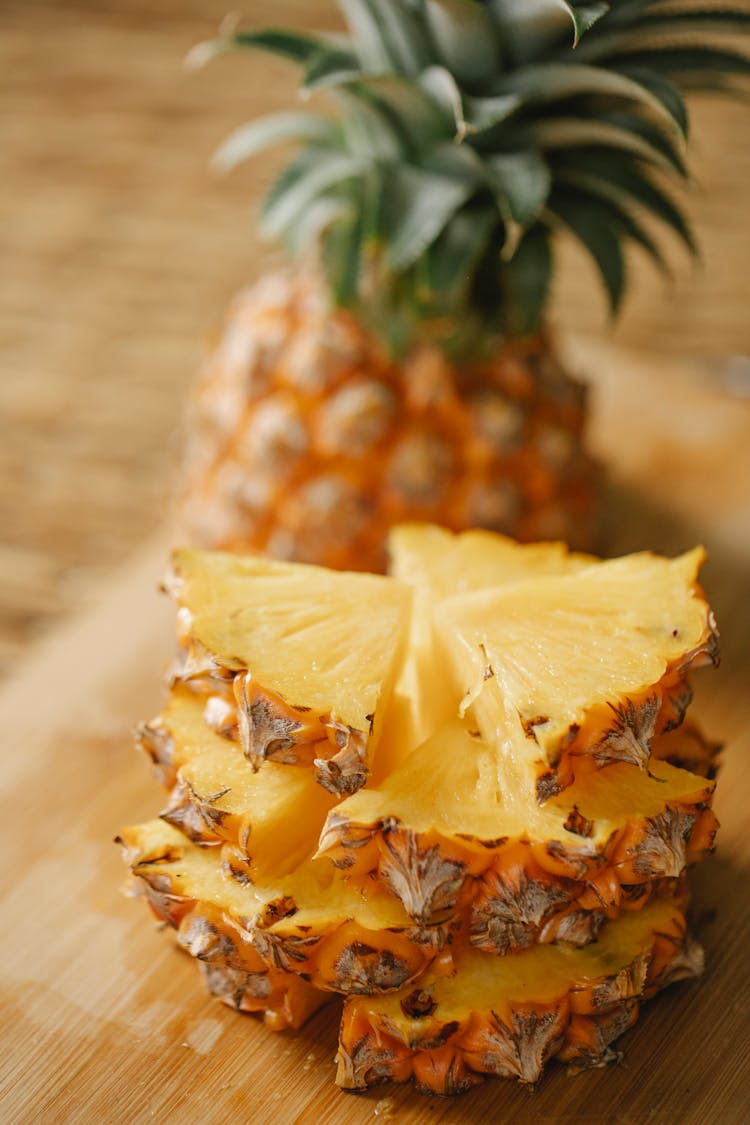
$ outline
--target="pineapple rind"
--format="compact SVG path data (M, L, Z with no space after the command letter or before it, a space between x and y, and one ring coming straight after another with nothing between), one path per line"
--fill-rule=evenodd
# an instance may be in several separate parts
M321 822L332 807L335 799L317 784L308 770L290 770L272 761L256 772L233 742L211 731L204 720L204 700L184 685L174 686L162 715L141 727L140 742L159 763L160 775L172 789L163 818L179 828L195 842L213 844L224 841L237 845L250 863L255 878L283 874L297 867L314 849ZM284 837L284 848L279 848L279 838Z
M253 951L249 966L234 955L214 958L214 966L255 972L257 966L304 979L321 990L348 993L366 993L402 987L419 976L445 946L450 932L445 926L416 927L395 899L374 887L368 899L341 881L332 882L330 865L307 865L267 886L237 882L223 872L218 849L197 847L171 825L156 821L123 830L121 837L133 875L142 885L146 896L158 914L177 926L196 911L221 919L221 934L238 948Z
M405 990L385 997L349 998L345 1003L339 1042L337 1083L347 1089L362 1089L381 1082L410 1080L429 1092L447 1094L467 1087L484 1075L512 1076L529 1085L537 1081L547 1061L554 1056L588 1066L610 1060L610 1043L634 1022L641 1001L672 981L700 974L703 954L687 935L682 902L664 899L609 924L596 943L580 950L563 945L539 947L502 958L468 950L456 954L454 976L440 976L428 970L412 993Z
M532 777L540 799L546 799L573 780L572 757L589 754L603 765L613 761L630 761L644 769L648 766L651 741L658 731L675 724L675 698L683 698L685 677L691 669L717 661L716 623L697 583L697 570L705 556L700 547L672 561L644 553L601 563L572 574L538 578L499 589L484 590L438 602L434 612L437 631L464 691L463 711L470 711L486 740L503 745L515 711L527 740L513 738L506 754L506 770L513 775L515 789Z
M602 911L610 918L633 894L632 887L647 888L634 897L641 899L656 880L679 878L685 867L711 848L717 823L710 807L715 783L655 759L651 777L627 764L614 764L605 771L592 769L578 783L543 807L507 808L497 787L493 750L457 724L428 741L379 787L361 791L332 809L322 831L317 855L328 855L350 880L366 887L374 876L398 897L411 917L424 924L470 911L471 928L481 934L487 921L488 901L504 898L509 920L507 931L521 948L533 940L556 940L565 917L570 940L589 940ZM678 753L683 732L676 731L669 738ZM494 937L499 953L507 940Z
M183 655L172 676L223 704L230 714L236 706L237 737L255 767L269 760L313 765L316 780L333 794L352 793L365 782L406 640L411 592L405 585L376 575L343 573L226 554L183 550L175 552L170 586L180 607ZM226 681L232 679L234 705L228 695ZM234 735L234 721L228 718L226 734Z

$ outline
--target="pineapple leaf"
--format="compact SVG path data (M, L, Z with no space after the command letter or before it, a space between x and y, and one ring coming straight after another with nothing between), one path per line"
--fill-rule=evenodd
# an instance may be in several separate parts
M645 11L641 17L637 12L630 12L627 5L620 9L614 8L604 25L579 48L579 56L587 61L608 65L616 54L655 46L655 40L667 34L679 35L681 42L677 49L692 49L695 45L700 49L706 45L706 37L713 32L740 34L750 32L750 12L730 9L680 9ZM676 46L672 38L663 48Z
M627 205L617 193L607 189L601 190L600 182L593 181L587 182L583 176L574 184L578 208L585 212L596 211L601 221L609 226L614 232L620 231L623 238L628 237L642 247L652 258L663 273L669 274L670 270L659 248L648 233L632 215ZM556 202L551 205L556 207Z
M550 198L549 209L575 236L587 250L600 272L609 300L611 316L615 317L621 302L624 289L625 269L618 227L612 225L611 211L601 205L601 201L588 200L585 208L581 207L577 194L558 187Z
M684 166L678 154L662 135L655 131L646 131L648 135L643 136L642 123L637 119L618 120L611 114L609 119L563 118L539 122L530 129L535 144L545 152L576 148L580 146L611 148L618 151L626 151L662 168L671 167L685 175Z
M698 45L687 47L667 45L637 50L623 51L620 55L609 60L611 66L628 66L648 69L668 77L700 73L711 74L734 74L746 76L750 75L750 58L733 50L703 45Z
M466 210L458 211L428 250L426 256L427 269L426 273L427 283L432 291L437 292L449 302L459 299L460 295L468 288L476 265L485 249L493 228L498 225L497 212L488 207L480 210Z
M571 63L544 63L520 68L500 83L502 91L518 95L526 103L557 101L580 95L588 94L619 98L642 103L661 117L669 120L670 124L674 124L674 116L661 98L657 97L649 87L624 73L607 70L602 68Z
M287 226L298 218L300 214L322 191L355 178L367 169L367 162L350 155L319 148L311 148L302 152L278 177L266 198L261 217L261 229L267 237L273 238L282 236Z
M228 47L251 47L258 48L302 64L309 64L318 53L326 50L329 46L325 38L309 34L280 29L268 29L252 32L235 32L226 42Z
M360 84L350 83L335 90L336 96L343 108L342 125L347 150L354 155L379 160L403 160L411 147L409 139L400 128L398 118L394 121L378 102L370 98Z
M648 90L661 104L677 125L683 136L687 137L689 129L689 124L686 106L679 88L670 80L645 69L627 66L618 68L618 72Z
M552 273L552 255L548 228L538 222L525 233L519 242L511 259L501 265L502 292L506 328L511 334L524 335L537 331L548 296Z
M550 171L546 162L539 153L531 151L488 156L484 162L490 175L492 189L501 202L500 210L505 220L509 217L523 225L528 225L537 217L547 199L551 185Z
M337 0L349 28L358 59L364 72L373 74L398 72L398 61L387 41L380 18L379 6L376 0Z
M476 188L476 183L467 178L460 178L425 169L404 165L390 168L387 179L385 207L387 227L385 234L388 266L393 270L401 271L410 267L435 240L455 213L465 204Z
M568 5L574 28L574 39L573 46L577 47L583 35L589 30L605 15L610 11L611 5L607 1L576 6Z
M463 95L455 79L449 70L441 66L432 66L421 74L419 80L420 87L430 96L434 103L444 111L455 127L455 135L458 140L463 140L468 130L465 114Z
M423 70L436 61L435 57L414 13L407 10L402 0L378 0L378 14L383 26L383 32L390 45L391 53L397 60L396 72L414 78Z
M572 162L565 158L555 165L553 172L556 181L574 185L580 181L591 187L597 183L599 193L609 192L627 197L661 220L677 234L693 256L697 254L697 244L683 214L661 187L657 187L648 177L646 172L624 154L603 153L599 151L586 152L582 150Z
M639 22L639 29L651 34L656 31L699 32L702 36L708 30L726 30L735 31L750 30L750 12L737 9L712 7L707 9L661 10L648 11Z
M329 49L323 49L313 56L306 68L301 88L302 92L311 92L318 89L324 89L355 78L361 73L357 58L350 52L334 47Z
M464 96L464 109L466 120L466 132L471 133L482 132L499 124L514 114L523 105L523 100L516 92L487 97L473 97L468 95Z
M263 117L242 125L229 135L214 155L212 162L213 167L220 172L227 172L246 160L274 144L289 141L320 143L334 143L340 132L339 127L329 120L311 113L301 112L281 112Z
M613 219L616 215L625 232L635 241L641 244L656 262L661 271L668 275L671 271L661 252L645 230L629 212L628 207L634 200L629 194L616 187L609 181L592 176L584 172L571 171L567 174L560 175L558 182L561 186L573 189L580 195L581 205L585 207L587 198L592 196L613 205Z
M610 4L604 2L576 5L563 0L506 0L489 0L489 5L503 31L503 45L516 64L543 55L547 46L555 42L572 23L573 35L572 47L576 47L582 36L610 10Z
M362 248L362 228L361 217L355 213L349 222L333 223L323 234L321 245L321 257L335 303L346 307L355 302L357 296Z
M426 24L440 60L460 82L466 82L470 88L481 83L496 73L499 67L500 57L496 26L489 12L475 0L425 0L424 9Z
M377 108L390 123L394 133L401 137L407 149L416 152L423 148L429 148L437 138L445 136L447 127L444 113L419 86L391 76L374 76L347 83L344 88L349 95Z
M355 213L354 200L347 195L335 190L322 193L307 206L288 226L285 232L284 242L293 258L301 255L308 247L320 241L325 233L336 223L351 224Z

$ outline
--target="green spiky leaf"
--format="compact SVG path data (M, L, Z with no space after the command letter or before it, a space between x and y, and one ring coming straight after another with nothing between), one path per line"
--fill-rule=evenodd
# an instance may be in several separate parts
M470 197L477 185L468 178L460 178L409 166L402 166L389 169L387 189L387 202L389 217L387 235L387 260L391 269L397 271L409 268L435 240L451 219Z
M681 207L671 198L667 185L687 176L683 149L688 123L685 94L702 88L742 96L750 73L750 60L728 35L750 31L750 13L722 4L700 7L697 0L617 0L581 3L570 0L339 0L349 30L344 34L271 31L228 32L196 51L195 62L233 48L261 49L298 63L304 95L324 91L337 113L332 121L319 114L286 113L238 130L218 153L226 168L280 140L298 142L303 150L274 183L262 212L262 228L297 252L317 243L334 298L388 323L392 339L418 330L420 319L443 314L454 299L456 320L496 331L531 331L539 322L549 285L554 231L563 226L582 242L598 265L613 311L620 305L624 282L623 244L636 243L663 268L667 267L648 223L665 225L693 252L694 241Z
M548 297L552 274L552 254L549 231L545 225L537 224L522 237L512 258L501 266L505 320L506 328L514 335L524 335L534 332L537 328Z
M214 155L212 162L217 171L226 172L265 149L275 144L292 141L320 144L333 143L340 130L331 121L311 113L289 111L272 114L241 126L230 134Z
M621 244L621 233L618 226L613 226L611 212L598 201L589 200L585 208L581 207L577 194L557 188L550 200L548 209L569 229L588 252L599 270L609 299L610 311L613 317L617 313L623 296L625 276L625 267Z
M440 60L459 82L466 82L469 88L497 74L500 62L500 53L496 27L488 11L475 0L425 0L426 23Z
M428 249L426 256L426 282L430 289L441 294L444 301L456 301L470 286L475 267L485 249L491 233L498 225L498 218L494 209L487 208L459 211L452 217L436 240Z
M493 191L501 200L501 211L505 218L511 218L520 224L527 225L537 218L547 199L551 186L551 177L548 165L538 152L505 153L491 156L486 159L485 164L489 172Z
M289 223L296 221L302 212L319 194L335 185L356 179L368 168L366 162L351 155L319 149L311 149L305 151L282 172L267 197L261 216L261 229L266 236L272 238L282 236Z

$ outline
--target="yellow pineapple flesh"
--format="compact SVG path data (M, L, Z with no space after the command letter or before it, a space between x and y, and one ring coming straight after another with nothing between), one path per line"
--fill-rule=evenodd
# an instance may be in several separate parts
M238 963L235 948L250 954L250 963L277 974L273 979L280 988L288 976L302 978L321 990L366 994L400 987L418 977L447 944L448 930L443 926L424 927L414 924L397 901L384 890L374 886L367 896L337 877L330 863L304 864L292 874L261 884L235 880L224 866L218 849L196 846L171 825L155 821L125 829L120 835L133 876L142 884L149 902L160 916L181 927L186 914L197 909L201 917L220 918L220 931L232 946L228 968L245 967L245 962ZM214 957L214 966L221 967L219 956Z
M506 536L481 529L470 530L457 534L436 525L411 523L395 527L388 536L389 573L423 592L430 601L509 584L511 582L549 575L562 575L583 570L599 561L595 556L571 551L568 545L562 542L539 542L522 544Z
M327 996L302 978L268 966L228 919L221 906L200 898L207 872L211 872L215 857L212 851L195 849L179 831L164 822L155 821L122 829L117 839L132 872L133 892L144 897L155 917L176 929L178 944L197 960L206 988L225 1003L240 1011L260 1013L272 1031L299 1027L327 1001ZM185 848L191 848L190 859L185 861Z
M700 974L703 962L701 949L686 933L682 901L664 899L612 921L593 944L580 949L565 944L537 946L523 952L500 957L465 948L455 953L453 975L428 970L417 987L379 997L352 997L345 1002L339 1042L337 1084L347 1089L362 1089L382 1082L410 1080L427 1092L445 1094L461 1092L488 1075L514 1077L527 1084L536 1082L548 1060L554 1057L591 1066L611 1058L610 1043L636 1021L640 1003L666 984Z
M607 770L589 769L575 784L543 805L508 803L498 784L498 756L494 746L485 743L465 724L455 723L424 743L378 787L366 788L331 809L321 835L319 855L327 854L349 879L366 889L374 879L390 888L412 918L423 923L467 914L475 945L502 952L538 941L589 941L606 918L644 904L664 880L677 880L687 864L701 857L712 846L717 823L710 807L715 783L662 761L654 762L651 776L626 763L612 764ZM681 730L669 735L678 754Z
M443 600L434 609L436 628L465 694L462 710L471 712L484 737L502 747L504 778L499 782L525 801L530 782L542 802L572 782L576 763L583 755L602 765L624 760L647 770L654 735L681 722L690 696L687 672L717 661L717 635L712 614L697 583L697 572L705 553L698 548L672 561L645 553L599 563L572 574L539 578ZM518 716L523 731L519 734L514 716Z
M170 586L178 603L182 648L173 676L207 698L206 720L230 738L236 737L249 761L257 767L268 761L310 766L319 784L336 794L352 793L365 782L380 734L382 720L399 666L408 624L410 591L402 584L373 575L349 574L255 558L184 550L175 552Z
M298 1027L332 992L347 996L340 1040L338 1082L348 1088L409 1079L430 1092L456 1093L493 1073L533 1082L552 1056L576 1066L599 1065L613 1057L611 1042L637 1018L640 1003L664 983L698 972L702 958L685 931L686 868L712 848L717 824L712 808L717 749L685 718L692 669L716 660L716 628L697 581L700 550L672 561L645 554L605 563L553 543L520 546L500 536L409 525L391 535L394 578L205 552L177 551L170 585L178 603L179 647L165 710L138 735L170 797L161 818L121 833L133 880L157 916L176 928L178 943L197 960L208 990L238 1010L261 1012L271 1027Z
M204 722L205 701L183 685L174 686L163 714L140 729L140 744L158 761L162 776L171 789L169 802L161 817L182 830L193 841L211 845L226 842L237 846L253 878L286 873L300 864L314 849L322 821L334 804L334 797L317 784L309 770L294 770L272 761L255 771L237 745L216 733Z

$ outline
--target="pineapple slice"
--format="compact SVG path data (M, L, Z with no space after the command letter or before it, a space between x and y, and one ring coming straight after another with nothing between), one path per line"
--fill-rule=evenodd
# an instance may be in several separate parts
M703 966L702 950L686 933L682 902L670 899L654 902L636 914L626 914L608 925L595 944L579 949L565 945L541 946L501 958L466 948L455 953L455 972L450 977L430 969L414 989L379 997L352 997L345 1002L339 1041L337 1083L347 1089L362 1089L378 1083L410 1080L427 1092L445 1094L459 1093L490 1075L519 1078L524 1083L536 1083L547 1061L554 1056L583 1065L598 1065L613 1058L608 1046L636 1020L641 1001L671 982L699 975Z
M679 724L690 697L685 678L689 669L718 662L717 635L713 616L697 584L697 571L706 556L699 547L673 561L645 553L600 563L570 575L542 577L499 589L481 591L444 600L435 607L435 620L445 653L464 689L463 710L471 710L484 737L502 747L498 784L520 799L528 799L530 783L538 801L545 801L574 780L576 759L585 754L599 765L627 761L647 770L654 734ZM526 739L507 738L509 712L519 714Z
M599 562L595 556L571 552L566 544L557 542L522 544L503 535L479 529L456 534L438 525L406 523L392 529L387 540L390 560L389 573L425 592L432 601L494 587L533 577L574 573Z
M163 715L140 728L139 740L157 765L160 776L173 786L171 796L162 818L182 830L192 841L207 844L229 843L237 846L251 880L288 873L300 864L314 849L321 825L336 799L316 783L309 770L292 770L272 761L256 772L237 747L207 727L204 718L205 701L183 685L174 686Z
M536 575L569 573L589 566L597 561L593 556L570 553L566 545L558 543L523 545L502 535L480 530L455 534L434 524L401 524L391 530L388 541L390 574L413 587L412 615L408 651L384 730L374 781L377 785L420 744L455 719L459 712L462 695L446 661L436 645L433 633L432 608L434 601L451 595L500 586Z
M182 550L174 554L171 586L178 603L183 652L174 676L208 697L207 719L223 733L237 736L246 757L257 767L267 761L309 764L322 787L338 795L350 794L364 784L379 738L383 713L399 670L409 619L410 589L394 580L372 575L333 572L320 568L217 553Z
M271 1030L297 1029L328 1000L328 996L301 978L266 965L250 944L241 937L220 908L199 899L200 868L189 862L183 866L185 838L172 826L157 821L126 828L117 837L133 875L134 892L143 895L155 916L176 929L178 944L197 960L208 991L236 1010L261 1013ZM212 853L205 852L207 864Z
M176 926L183 926L185 917L209 917L219 936L219 947L226 941L230 952L222 964L220 947L214 959L214 968L246 968L234 951L252 952L252 964L284 976L272 978L278 983L297 976L326 991L368 994L402 987L416 979L446 946L449 928L416 926L390 894L374 885L366 899L359 890L336 878L330 864L308 863L293 874L262 886L236 880L223 868L218 850L196 846L170 825L155 821L123 830L119 839L126 847L125 857L156 913ZM189 948L193 937L184 933L180 943Z
M375 788L366 788L331 809L321 835L318 855L326 854L358 885L371 886L373 874L399 898L410 917L423 924L455 915L468 906L472 939L479 947L501 953L539 941L564 940L584 942L593 938L604 917L646 901L658 880L673 879L712 845L717 823L710 809L714 782L654 759L651 776L624 762L581 771L573 787L544 804L509 801L507 791L498 786L498 753L465 724L455 722L414 751L400 768ZM670 735L679 753L681 730Z

